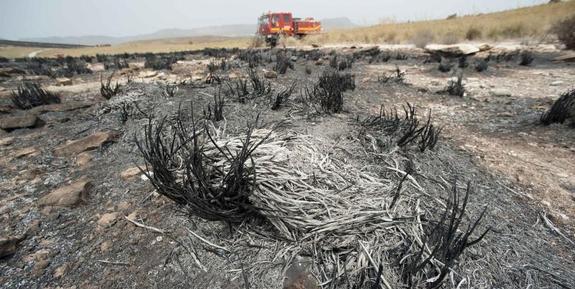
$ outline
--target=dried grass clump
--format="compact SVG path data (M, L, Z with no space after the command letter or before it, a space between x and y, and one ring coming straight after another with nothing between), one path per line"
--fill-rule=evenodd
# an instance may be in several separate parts
M552 30L558 37L561 42L565 45L567 49L575 50L575 15L573 15L568 18L555 24L552 29Z
M242 136L231 136L207 122L192 120L188 123L180 116L170 125L165 117L156 123L151 120L145 130L144 138L136 142L148 165L144 171L159 193L178 203L192 215L211 221L224 221L243 233L234 235L233 240L203 241L205 245L223 252L253 252L255 243L258 253L243 260L230 260L232 268L238 268L245 260L256 261L255 255L259 255L288 264L298 255L309 256L313 261L311 271L324 287L333 288L380 285L384 288L401 288L416 284L422 288L443 284L446 271L456 270L457 261L468 247L480 241L485 233L473 239L483 215L469 222L465 215L470 186L462 203L455 185L447 202L439 201L434 205L446 207L445 212L439 217L433 212L421 209L421 198L415 191L421 188L409 170L393 169L399 181L383 178L378 174L367 172L333 156L333 145L310 136L287 133L283 134L265 129L255 129L253 122ZM267 262L261 264L257 262L250 266L251 273L263 276L276 269Z
M56 104L62 102L59 96L43 89L38 83L29 82L25 82L18 86L17 90L12 92L11 96L11 100L14 105L20 109L30 109L37 106L52 104Z
M573 89L564 93L555 101L550 109L542 115L540 120L543 125L549 125L555 123L563 123L569 119L573 121L572 125L575 125L575 89Z

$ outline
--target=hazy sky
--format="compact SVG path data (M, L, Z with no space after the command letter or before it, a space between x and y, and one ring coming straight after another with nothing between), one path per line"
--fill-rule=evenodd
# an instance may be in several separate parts
M359 25L374 24L383 19L394 19L399 21L438 18L442 18L452 13L467 14L493 11L548 2L548 0L331 0L234 0L227 1L219 0L33 0L0 0L0 38L13 39L32 37L96 35L123 36L149 33L168 28L189 28L214 25L255 23L257 18L262 12L270 10L292 11L298 17L312 16L319 19L346 16Z

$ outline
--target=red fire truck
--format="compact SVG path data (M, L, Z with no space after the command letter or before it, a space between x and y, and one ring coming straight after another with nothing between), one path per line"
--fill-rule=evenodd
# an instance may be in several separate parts
M293 18L292 13L290 12L269 12L264 14L259 18L258 25L258 30L257 34L265 38L267 44L273 47L277 45L277 42L280 36L291 36L299 38L312 34L316 34L321 32L321 25L320 21L317 21L312 18L307 18L303 19L299 18Z

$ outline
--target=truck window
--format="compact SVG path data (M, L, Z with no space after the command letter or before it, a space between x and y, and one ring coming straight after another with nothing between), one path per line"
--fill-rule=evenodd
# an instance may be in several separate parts
M272 26L277 27L279 25L279 21L280 19L279 15L273 15L272 18Z
M290 20L290 15L286 14L284 16L284 24L285 24L289 23L291 19Z

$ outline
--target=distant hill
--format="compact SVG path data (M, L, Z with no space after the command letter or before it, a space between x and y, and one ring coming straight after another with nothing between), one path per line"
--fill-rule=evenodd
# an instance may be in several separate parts
M20 39L20 41L53 43L60 44L94 45L109 44L117 44L136 41L176 38L206 36L223 36L227 37L248 36L254 35L257 29L256 24L238 24L234 25L211 26L188 29L164 29L153 33L133 36L120 37L100 36L58 37L50 37L30 38ZM340 17L321 20L324 31L358 27L346 17Z
M341 18L335 18L325 19L321 20L324 31L330 31L336 29L341 29L354 28L359 26L355 24L348 18L344 17L339 17Z

